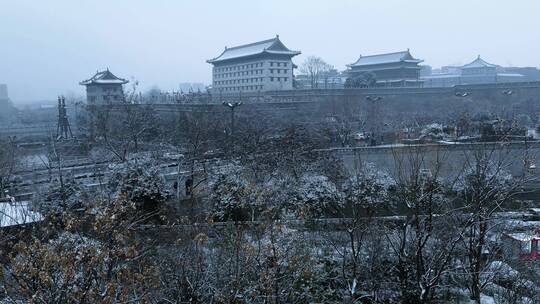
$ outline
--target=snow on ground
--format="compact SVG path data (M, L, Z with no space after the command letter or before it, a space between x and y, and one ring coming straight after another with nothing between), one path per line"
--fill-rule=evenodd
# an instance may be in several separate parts
M5 202L0 204L0 227L5 227L26 224L42 220L42 215L39 213L31 210L29 202Z

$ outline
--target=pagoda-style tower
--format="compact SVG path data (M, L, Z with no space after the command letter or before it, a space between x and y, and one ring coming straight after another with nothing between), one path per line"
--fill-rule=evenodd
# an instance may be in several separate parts
M90 79L80 82L80 85L86 86L87 100L88 105L104 105L124 102L124 95L122 86L128 82L127 80L117 77L107 69L107 70L100 72L99 71Z

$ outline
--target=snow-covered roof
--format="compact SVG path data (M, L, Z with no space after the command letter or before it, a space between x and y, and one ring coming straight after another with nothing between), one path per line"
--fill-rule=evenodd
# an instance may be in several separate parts
M250 56L264 54L262 53L287 55L292 57L300 54L302 52L289 50L279 39L279 36L276 36L275 38L229 48L226 47L222 54L215 58L206 61L209 63L214 63L223 61L233 59Z
M425 76L421 76L420 79L424 79L428 80L431 79L456 78L460 78L461 76L462 75L454 74L431 74L433 75Z
M522 242L528 242L534 239L538 240L539 238L540 240L540 236L537 235L532 233L527 233L523 232L521 233L513 233L505 234L509 237L515 240Z
M348 67L363 66L392 63L407 62L418 63L423 62L423 60L417 59L412 56L408 50L404 51L391 53L381 54L365 56L360 55L359 59L354 63L347 65Z
M497 76L506 77L525 77L524 75L516 73L498 73Z
M480 55L478 55L478 56L475 60L470 63L463 66L462 65L462 69L475 68L490 67L494 68L499 66L492 64L491 64L481 59Z
M4 227L13 226L31 223L43 220L42 214L31 210L29 202L6 202L4 203L0 203L0 227Z
M107 70L99 72L99 71L91 78L80 82L80 85L101 84L125 84L129 82L126 79L120 78L116 76L107 69Z

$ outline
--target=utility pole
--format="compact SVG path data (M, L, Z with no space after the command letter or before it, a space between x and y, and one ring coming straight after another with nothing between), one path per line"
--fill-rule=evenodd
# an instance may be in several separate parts
M242 103L241 101L237 102L223 102L223 105L229 108L231 112L231 129L229 135L230 144L231 156L234 150L234 121L235 117L234 112L235 114L235 108L243 104Z
M377 113L376 104L380 103L383 98L382 96L366 96L365 99L371 103L370 107L371 111L370 123L371 127L370 141L370 145L373 146L377 144L377 141L375 136L375 132L378 132L383 130L377 130L376 131L378 122L381 118L382 117L375 117L375 115L379 113ZM381 131L380 137L381 135L381 143L382 141L382 133Z

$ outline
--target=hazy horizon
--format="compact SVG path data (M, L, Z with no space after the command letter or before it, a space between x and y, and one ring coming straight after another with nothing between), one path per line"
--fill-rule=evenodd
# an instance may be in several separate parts
M96 71L108 68L119 77L138 80L143 91L155 85L164 90L177 89L180 83L191 82L211 83L211 66L205 60L218 56L225 46L233 46L270 38L278 34L287 47L303 52L293 60L299 66L306 56L315 55L320 57L340 70L357 59L360 54L366 55L410 49L411 53L433 67L468 63L480 55L488 62L506 66L540 66L540 42L538 37L540 2L531 0L521 1L432 1L424 0L402 1L393 0L377 1L282 1L153 1L39 1L20 0L16 2L3 1L0 13L0 82L8 85L10 98L16 103L55 99L58 94L85 94L78 82L92 76Z

